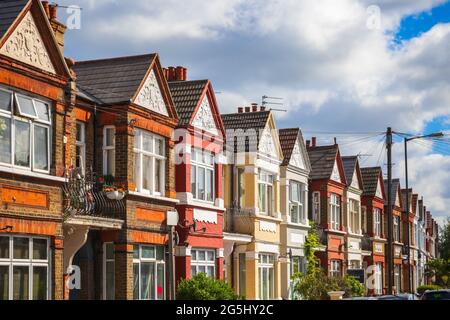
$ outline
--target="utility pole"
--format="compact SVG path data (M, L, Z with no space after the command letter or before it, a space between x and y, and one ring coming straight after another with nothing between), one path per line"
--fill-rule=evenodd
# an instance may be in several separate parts
M387 218L387 231L388 235L387 244L387 252L386 256L387 268L386 267L388 286L388 293L389 295L393 294L393 231L393 224L392 201L392 146L393 142L392 133L392 128L388 127L386 135L387 161L388 178L387 191L387 210L386 214Z
M410 229L411 225L409 219L409 214L410 210L409 209L410 205L409 200L410 193L409 192L408 167L408 153L407 155L408 150L407 146L408 142L407 138L404 139L405 157L405 173L406 195L406 208L405 212L407 225L407 254L408 264L407 262L408 270L408 280L409 292L413 294L413 289L411 263L411 231Z

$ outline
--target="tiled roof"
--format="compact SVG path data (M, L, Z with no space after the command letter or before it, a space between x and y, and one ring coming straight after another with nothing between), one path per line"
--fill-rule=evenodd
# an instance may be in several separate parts
M413 194L412 197L412 208L413 214L414 212L417 216L418 215L418 211L417 213L418 207L418 201L419 195L417 194Z
M16 19L27 4L30 0L0 0L0 39L3 37L9 28Z
M205 88L208 83L208 80L200 80L196 81L177 81L168 83L177 112L179 119L179 125L184 126L188 125L196 108L198 104L202 94Z
M367 168L361 168L361 170L363 185L364 192L363 193L364 196L375 196L376 194L378 183L379 178L381 173L381 167L369 167Z
M358 162L358 157L356 156L344 156L346 157L342 157L342 159L344 170L345 175L348 187L350 185L351 185L353 179L353 175L356 168L357 160Z
M392 181L391 198L392 204L395 204L396 200L397 202L398 189L400 186L400 180L398 179L393 179ZM384 180L384 187L387 193L388 189L388 185L387 180ZM386 198L386 202L387 204L387 200ZM398 200L401 201L403 200ZM386 196L387 198L387 195Z
M231 130L244 130L247 134L245 144L245 149L247 153L249 150L249 146L253 146L251 151L256 151L259 145L260 136L266 126L270 116L271 112L269 111L258 111L256 112L239 113L227 114L222 114L221 116L224 126L224 127L227 132L227 139L232 134ZM253 130L256 136L250 135L249 130ZM243 139L234 138L239 142ZM235 151L237 146L235 143Z
M107 59L87 61L76 62L74 69L77 75L77 82L78 86L101 101L106 104L129 102L133 97L144 79L147 72L156 56L156 54L149 54L145 55Z
M290 163L291 155L296 143L299 136L300 130L299 128L292 128L288 129L280 129L279 132L279 138L281 147L283 152L284 158L282 165L282 166L286 166Z
M310 179L329 179L332 174L336 158L338 151L338 145L330 145L332 146L327 146L311 147L307 149L311 166Z

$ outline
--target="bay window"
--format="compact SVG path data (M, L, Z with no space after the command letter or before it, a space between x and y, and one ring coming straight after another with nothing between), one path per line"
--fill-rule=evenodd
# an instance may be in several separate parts
M191 156L191 191L193 195L194 199L204 201L210 202L214 202L214 181L215 177L214 162L214 156L209 152L196 149L193 149Z
M341 210L341 200L339 195L335 194L331 194L330 199L330 219L331 229L334 230L340 230L341 220L340 216Z
M86 162L86 132L85 123L77 121L76 126L76 168L78 168L79 172L83 174L85 174Z
M331 260L330 265L330 276L336 278L337 278L341 277L342 273L341 272L341 261L339 260Z
M0 88L0 163L5 165L45 173L50 173L50 155L51 123L50 108L49 104L40 100L6 90Z
M200 273L206 273L210 278L215 278L215 267L216 263L215 252L214 250L198 249L193 249L191 252L191 278Z
M267 173L262 170L260 170L258 177L258 192L259 202L258 200L259 208L259 213L263 215L267 215L269 216L273 215L274 207L274 175Z
M307 264L306 257L302 256L293 256L291 259L291 275L294 275L300 273L305 274L307 271Z
M116 134L114 126L105 126L103 130L103 174L113 176L115 175L115 134Z
M0 238L0 300L48 300L50 297L50 253L49 240L46 238L15 236L2 236Z
M260 292L259 297L263 300L269 300L274 299L274 268L275 256L272 254L260 254L259 261L259 288Z
M361 231L360 226L360 205L358 201L351 199L349 202L349 231L354 234L360 234Z
M306 192L306 187L305 185L295 181L291 181L289 186L290 214L291 222L297 224L306 224L305 204Z
M147 193L154 195L163 196L165 188L165 165L166 161L165 152L165 139L146 131L135 129L134 146L134 174L137 191Z
M320 192L313 192L312 199L313 221L317 223L320 223Z
M375 208L374 211L374 236L380 238L381 236L381 210L377 208Z
M165 300L165 265L164 258L165 252L164 247L160 246L144 245L135 245L133 253L133 296L134 300Z

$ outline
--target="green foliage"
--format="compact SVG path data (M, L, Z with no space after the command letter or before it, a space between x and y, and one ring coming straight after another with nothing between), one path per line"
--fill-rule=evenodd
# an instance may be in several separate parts
M196 275L196 276L189 280L182 280L178 286L177 295L177 300L238 300L243 299L235 294L233 290L224 280L218 280L208 277L205 273L201 273Z
M422 285L424 286L419 286L417 289L417 291L419 295L424 295L422 294L426 292L424 291L433 290L439 290L443 288L437 285Z
M311 227L306 238L305 237L304 249L305 255L307 262L307 274L313 274L317 272L319 268L318 265L318 261L316 255L315 257L315 253L319 245L319 238L317 230L313 222L311 222Z
M450 218L447 218L447 220L444 226L440 231L439 244L439 249L441 257L445 260L450 260Z
M360 297L364 296L365 292L365 288L363 284L357 279L354 277L350 276L346 276L342 279L341 288L344 290L341 290L346 292L345 297L349 298L352 297Z
M435 284L443 287L448 288L450 284L449 280L450 278L450 260L439 259L435 259L430 261L429 261L426 266L425 273L428 277L434 277L435 279Z

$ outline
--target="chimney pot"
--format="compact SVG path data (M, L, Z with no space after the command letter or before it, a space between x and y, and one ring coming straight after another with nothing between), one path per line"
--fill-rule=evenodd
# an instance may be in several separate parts
M245 107L245 112L247 113L251 112L251 108L249 107Z
M176 69L176 81L183 81L186 79L183 79L183 67L179 66L177 66Z
M167 68L163 68L163 74L166 80L170 79L169 78L168 69Z
M317 139L316 137L312 137L312 147L316 147Z
M51 20L53 21L54 19L56 22L57 18L57 4L52 4L54 5L49 5L50 19Z
M174 67L170 66L168 69L168 81L175 81L176 79L176 69Z
M242 107L238 107L238 113L243 113L244 112L244 108Z
M257 112L258 110L258 105L256 103L252 103L251 107L252 105L252 112Z
M309 148L311 144L311 141L310 140L306 140L306 147Z
M187 68L183 67L183 77L184 81L187 81Z
M50 13L49 2L47 1L42 1L42 3L43 7L48 19L50 19Z
M337 145L337 139L338 138L334 137L334 144Z
M266 107L265 106L261 106L260 109L260 111L265 111L266 109Z

